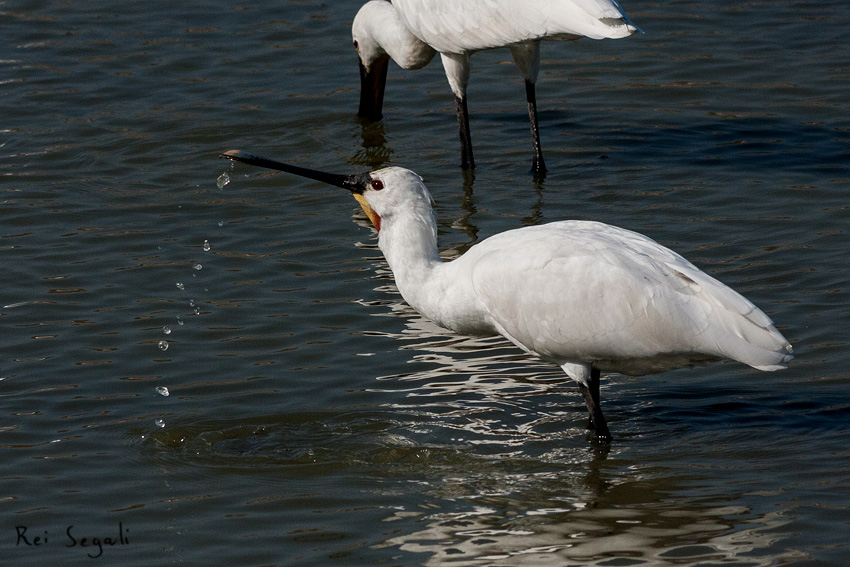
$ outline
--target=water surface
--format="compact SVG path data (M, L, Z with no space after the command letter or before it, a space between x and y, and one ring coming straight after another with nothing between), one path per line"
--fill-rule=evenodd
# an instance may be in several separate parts
M0 327L0 550L10 565L45 564L163 564L310 565L840 565L847 552L848 465L847 188L850 183L849 56L844 3L625 2L623 7L646 34L621 41L544 43L538 94L547 177L533 180L522 82L504 49L474 55L469 101L478 169L472 177L461 173L452 98L438 61L415 73L391 66L383 122L368 126L357 121L358 75L349 26L360 2L165 3L151 2L0 3ZM339 173L399 164L421 173L437 201L442 253L448 258L501 230L567 218L595 219L642 232L678 251L761 306L794 345L796 358L788 370L765 374L734 363L643 378L612 375L603 382L603 401L616 441L606 453L589 443L583 401L562 373L499 340L457 337L424 320L401 301L368 223L349 196L309 181L218 161L217 154L232 147Z

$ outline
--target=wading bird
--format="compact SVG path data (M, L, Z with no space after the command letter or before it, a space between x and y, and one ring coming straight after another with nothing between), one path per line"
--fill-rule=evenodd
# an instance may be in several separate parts
M418 69L424 66L439 52L451 88L455 96L461 149L461 164L464 169L475 168L470 133L466 93L470 70L470 55L479 50L508 47L518 68L524 79L532 137L533 159L532 170L540 175L546 171L539 138L535 85L539 69L539 48L541 39L622 38L638 31L614 0L392 0L371 0L360 9L352 24L353 43L360 60L361 94L358 116L375 121L381 118L388 64L390 57L403 69Z
M730 358L766 372L781 369L793 358L791 345L776 329L769 317L741 295L695 267L683 257L641 234L598 222L563 221L511 230L484 239L454 261L444 262L437 253L437 227L431 197L420 176L404 168L391 167L363 174L336 175L281 163L232 149L220 157L287 172L347 189L353 194L378 232L378 244L391 269L401 295L416 311L443 327L462 335L502 335L521 349L560 366L580 387L590 416L590 425L600 443L610 443L611 436L600 406L599 389L600 371L611 371L631 375L648 374Z

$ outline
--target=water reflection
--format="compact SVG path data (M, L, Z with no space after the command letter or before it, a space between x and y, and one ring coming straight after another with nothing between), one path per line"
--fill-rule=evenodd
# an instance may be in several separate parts
M586 413L574 385L558 368L520 350L503 337L472 337L453 334L421 316L400 299L393 285L381 287L388 295L376 316L385 316L387 312L404 320L404 328L398 332L370 331L361 334L383 337L398 342L399 353L407 353L409 365L403 367L395 365L391 374L377 376L378 383L366 389L371 392L391 393L395 397L390 406L413 416L416 431L432 441L445 439L471 447L483 455L561 459L563 451L585 451ZM607 454L607 448L599 448L599 455Z
M451 259L461 255L466 249L477 241L479 229L476 225L472 223L472 219L478 211L475 198L473 191L473 187L475 180L475 175L473 170L462 170L462 194L460 203L460 207L462 214L451 223L451 228L457 232L466 235L468 240L468 244L456 250L449 250L440 254L445 258Z
M348 164L366 166L372 170L379 169L388 165L394 150L388 145L385 133L384 125L382 121L373 121L358 119L360 126L361 147L348 160Z
M529 214L522 219L522 225L527 226L538 225L544 222L544 216L542 211L543 205L543 181L543 177L535 177L535 180L533 184L536 197L536 201L531 207Z
M421 381L441 376L468 377L472 382L478 378L488 378L501 373L520 381L532 380L542 373L550 378L567 380L557 368L521 351L501 336L479 337L456 335L419 315L403 301L384 303L393 314L405 317L405 328L398 333L384 332L367 332L362 334L390 337L404 343L398 348L402 351L419 351L412 358L416 361L435 365L425 370L376 377L380 380L394 379L408 381Z
M569 448L553 442L536 457L532 435L515 447L505 447L501 455L485 455L476 445L423 443L417 430L426 423L412 412L388 409L308 412L260 417L187 421L147 434L144 444L155 463L203 464L203 475L218 479L221 474L271 479L273 484L297 477L314 481L354 472L379 480L371 490L375 502L384 503L387 538L370 544L373 549L395 549L421 557L415 564L474 566L494 565L649 565L661 567L686 564L766 566L808 558L787 544L791 521L781 510L759 513L743 503L745 491L716 494L708 487L716 480L696 478L691 471L683 473L674 458L669 467L642 464L620 448L608 457L584 447Z
M521 510L498 510L486 505L473 506L468 512L421 514L418 521L426 523L423 529L386 540L380 547L397 547L404 551L429 555L422 565L482 566L494 563L516 565L650 565L660 567L695 563L756 566L766 566L806 557L797 550L772 550L778 539L777 531L788 522L778 513L769 513L757 518L737 519L750 513L742 506L682 506L665 500L666 492L644 493L653 500L636 503L626 500L603 507L594 507L575 500L570 507L542 503L540 507Z

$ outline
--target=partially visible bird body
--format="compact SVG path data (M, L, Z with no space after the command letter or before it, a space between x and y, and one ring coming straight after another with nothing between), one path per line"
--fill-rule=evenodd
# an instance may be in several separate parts
M461 147L461 165L468 169L474 168L466 95L470 69L469 56L479 50L508 47L525 83L532 138L533 158L532 170L543 174L546 169L540 145L535 85L539 71L539 42L544 39L575 39L582 37L597 39L626 37L637 31L614 0L395 0L391 3L381 0L370 0L359 11L352 24L352 38L359 55L361 72L361 96L358 116L375 121L381 118L388 60L392 59L404 69L418 69L428 63L436 52L440 53L447 79L455 96Z
M546 39L574 39L581 37L596 39L627 37L636 29L626 21L624 14L615 1L602 0L393 0L392 4L406 27L419 39L441 53L461 53L503 47L518 43Z
M350 177L327 174L230 151L224 157L306 176L351 190L378 231L378 244L388 263L402 297L418 312L443 327L464 335L502 335L522 349L560 366L581 387L598 440L610 442L610 434L599 404L599 373L604 370L637 376L729 358L766 372L781 369L793 358L791 345L776 329L769 317L744 297L702 271L676 253L641 234L598 222L570 220L509 230L480 241L458 258L446 263L438 255L437 230L431 196L419 175L396 166Z

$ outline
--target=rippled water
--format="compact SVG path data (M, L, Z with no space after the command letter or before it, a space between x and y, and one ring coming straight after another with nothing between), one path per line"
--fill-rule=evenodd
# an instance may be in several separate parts
M521 82L505 49L474 55L469 98L477 167L474 177L461 175L451 94L438 61L417 73L391 68L383 123L363 126L355 118L359 81L349 33L359 2L164 3L154 2L0 2L0 327L0 550L4 564L237 565L841 565L846 554L850 481L848 377L847 189L850 184L850 51L844 2L624 2L625 9L646 34L621 41L545 43L538 93L548 177L534 182ZM788 370L768 375L733 363L642 378L610 376L603 383L603 401L616 441L606 453L588 443L582 399L560 371L524 355L502 340L455 337L419 317L401 301L367 222L349 197L309 181L216 160L217 153L234 147L340 173L391 163L421 173L437 199L443 255L450 258L483 237L506 229L564 218L592 218L640 231L677 250L760 305L793 343L797 357Z

